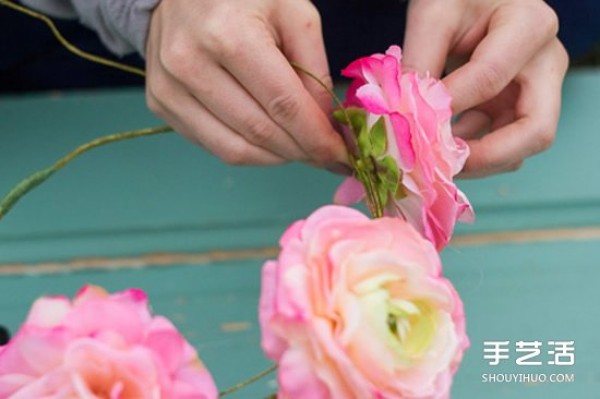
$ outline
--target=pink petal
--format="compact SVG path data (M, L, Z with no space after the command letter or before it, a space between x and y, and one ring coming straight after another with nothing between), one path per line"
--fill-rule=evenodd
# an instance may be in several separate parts
M362 183L353 177L350 177L345 179L343 183L339 186L334 196L334 203L340 205L349 205L357 203L364 199L365 193Z
M267 356L274 360L278 360L281 356L287 347L285 341L278 337L271 328L272 321L276 314L275 309L277 301L277 293L279 285L277 271L277 262L271 261L267 261L264 265L262 271L262 278L258 312L259 314L259 321L262 333L261 340L261 347Z
M386 50L386 55L393 56L398 61L399 65L402 59L402 52L401 48L397 45L392 45Z
M388 107L386 103L386 100L383 95L380 87L374 84L366 84L357 89L356 95L364 109L371 113L379 115L384 114L388 111Z
M388 130L388 140L390 140L390 152L398 151L397 153L396 160L399 161L399 165L404 172L408 171L410 172L414 167L416 159L415 151L412 144L412 136L410 130L410 126L407 120L403 116L396 112L394 112L389 114L389 119L391 123L393 132L393 136L391 138Z
M279 364L278 379L280 384L280 388L285 397L296 398L325 399L332 399L328 389L320 380L315 373L314 364L304 351L291 349L285 352Z
M187 342L182 335L178 332L170 321L162 317L155 317L150 325L142 344L152 351L160 359L160 363L171 373L175 372L187 362L186 356L186 348Z
M44 297L35 301L27 317L26 324L42 327L51 327L59 325L71 309L71 304L69 299L65 297Z

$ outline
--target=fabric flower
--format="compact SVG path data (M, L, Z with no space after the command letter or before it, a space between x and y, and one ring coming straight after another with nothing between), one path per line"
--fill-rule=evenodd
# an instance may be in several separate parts
M308 219L299 221L290 226L280 240L281 252L277 260L266 262L263 269L259 316L262 332L262 347L268 357L278 363L279 399L448 399L453 376L469 343L466 333L462 302L451 284L441 276L441 263L435 248L402 219L388 217L371 220L357 210L338 206L326 206L313 213Z
M8 344L0 348L0 398L21 399L43 398L48 399L70 398L93 399L213 399L219 396L211 376L198 358L195 350L165 317L150 315L146 296L142 290L132 289L110 295L103 289L93 286L85 286L76 296L72 303L67 297L42 297L34 303L26 321L17 334Z
M342 75L353 79L348 91L345 105L352 114L353 126L364 132L358 137L359 150L367 153L368 157L376 161L384 189L381 200L385 205L385 215L404 218L440 250L449 242L457 220L470 223L474 217L472 208L466 197L453 182L453 178L462 168L469 154L469 148L463 140L453 137L451 130L451 98L443 84L439 81L428 76L422 78L415 72L402 72L401 51L398 46L391 46L385 54L377 54L356 60L342 71ZM362 185L353 177L346 180L337 191L334 202L347 205L360 201L365 195ZM344 121L338 110L338 120Z

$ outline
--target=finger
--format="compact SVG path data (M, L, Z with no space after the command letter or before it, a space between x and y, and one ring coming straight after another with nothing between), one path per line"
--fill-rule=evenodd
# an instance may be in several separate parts
M191 95L184 90L177 82L155 76L153 88L147 89L148 104L154 112L169 122L171 126L189 140L199 145L229 164L234 165L272 165L282 163L286 161L279 156L252 144L236 133L214 116L200 103Z
M186 82L179 82L186 86L193 96L201 103L218 119L232 130L237 133L251 143L288 160L302 161L310 158L292 137L271 119L262 108L227 71L207 61L196 63L190 73L184 75Z
M455 27L457 22L452 13L448 13L448 6L438 1L415 1L410 3L407 15L405 35L403 46L403 67L408 70L415 70L421 73L430 73L434 78L439 78L443 72Z
M245 37L243 46L232 46L236 51L226 51L220 57L222 64L261 105L274 121L290 134L309 156L314 161L320 165L336 162L347 162L346 150L342 140L318 105L305 88L300 79L281 52L268 39L267 35L259 34L255 37Z
M443 80L450 92L453 99L452 105L454 112L460 112L485 102L500 93L525 65L532 59L535 54L555 37L558 29L558 21L556 15L551 8L542 3L521 3L517 2L498 7L491 17L488 33L476 48L468 62L450 74Z
M491 123L490 130L493 131L497 130L514 122L515 122L515 113L513 107L505 109L496 116L494 118Z
M464 179L468 179L481 178L497 174L517 171L521 168L524 162L523 160L492 169L486 170L474 170L468 171L464 170L459 173L455 178Z
M464 169L465 173L488 174L493 173L498 170L503 170L521 161L527 157L548 148L552 143L554 139L560 111L562 84L568 63L566 53L557 39L547 45L541 53L523 70L518 79L521 86L520 96L517 101L515 113L515 121L492 132L478 140L468 141L471 152Z
M296 17L291 19L281 15L278 21L283 21L286 26L276 26L282 42L280 47L288 60L292 61L313 74L330 89L334 88L329 69L322 33L320 16L317 10L308 2L290 1L289 5ZM315 79L298 70L299 77L307 90L327 116L332 113L332 99L327 91ZM283 9L289 12L289 8Z
M467 140L476 138L482 135L482 133L490 128L492 121L491 117L486 112L475 109L465 111L461 114L457 121L452 124L452 131L454 136Z

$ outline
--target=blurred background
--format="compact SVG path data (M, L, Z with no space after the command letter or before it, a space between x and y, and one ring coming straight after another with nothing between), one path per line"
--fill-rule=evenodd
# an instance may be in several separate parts
M39 21L0 6L0 26L3 33L0 37L0 93L114 86L143 86L143 79L118 71L108 70L104 67L74 57L59 44L45 25ZM315 0L322 16L324 33L333 79L339 76L339 71L351 61L362 55L383 51L393 43L402 44L407 1L391 0ZM567 48L574 66L597 65L600 59L600 26L597 22L600 11L600 0L547 0L548 4L554 8L560 17L560 37ZM76 21L56 20L59 29L67 39L80 48L105 57L114 58L102 45L94 32L82 26ZM134 54L119 60L132 65L143 66L142 58Z

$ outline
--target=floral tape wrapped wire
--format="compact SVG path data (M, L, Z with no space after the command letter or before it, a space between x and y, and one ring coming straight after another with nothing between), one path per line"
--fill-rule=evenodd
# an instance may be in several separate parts
M335 115L340 122L347 123L345 115L349 115L355 132L359 132L357 139L358 147L352 151L359 151L364 158L374 163L378 178L378 194L386 215L403 217L440 250L449 242L457 220L471 222L474 216L472 208L466 197L453 182L453 178L462 168L469 154L469 148L463 140L453 137L451 130L451 98L441 82L430 77L419 77L416 72L402 72L400 48L392 45L385 54L377 54L356 60L342 71L343 75L353 79L348 91L346 103L347 113L337 111ZM360 201L365 195L361 182L352 176L342 184L335 195L335 203L347 205Z
M146 296L141 290L131 289L110 295L102 289L94 286L86 286L77 295L73 302L64 297L43 297L35 302L26 321L17 334L8 344L0 348L0 398L21 399L43 398L48 399L70 398L93 399L99 398L116 399L216 399L218 394L211 376L198 358L195 350L166 318L150 315Z
M262 332L262 346L267 356L278 363L279 399L447 399L449 395L452 378L469 344L466 334L462 302L451 284L441 276L441 263L436 249L402 219L386 217L372 220L358 211L346 207L326 206L316 211L306 220L299 221L289 227L280 240L281 252L277 261L268 261L263 268L259 316Z

